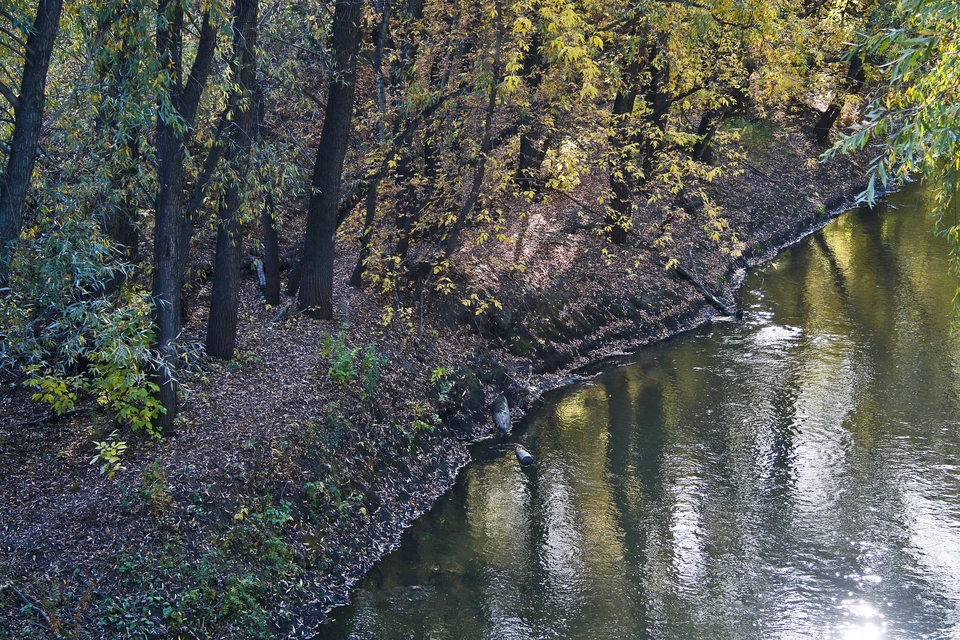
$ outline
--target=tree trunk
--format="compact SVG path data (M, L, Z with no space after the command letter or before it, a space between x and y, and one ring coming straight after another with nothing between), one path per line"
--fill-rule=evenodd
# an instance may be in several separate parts
M386 106L386 79L383 72L384 53L388 43L391 6L390 0L380 0L381 19L378 26L373 59L373 66L377 90L378 134L378 143L382 146L386 144L386 125L384 121ZM367 260L369 256L377 209L379 185L384 172L381 171L369 181L365 196L366 202L364 223L361 234L359 256L353 272L348 285L361 289Z
M176 381L177 355L176 342L180 333L181 294L191 225L184 200L184 164L186 147L192 134L200 99L208 77L215 50L216 30L211 23L209 10L204 13L196 54L186 84L182 76L183 35L186 28L181 0L160 0L157 10L157 51L161 62L170 74L170 84L165 89L177 117L164 117L165 101L161 101L155 139L158 189L155 207L153 296L156 331L156 350L160 361L154 376L159 387L158 399L165 411L158 420L158 426L166 433L171 433L177 411L177 396Z
M344 159L346 154L353 111L357 54L360 40L360 20L362 0L337 0L333 21L333 45L336 62L330 85L323 126L314 169L303 255L300 268L298 307L312 317L329 320L333 315L333 276L336 224Z
M692 152L692 156L694 160L710 165L713 165L713 149L712 142L715 135L723 121L727 111L726 107L718 109L704 111L699 124L697 133L698 139L693 148Z
M617 92L614 100L611 127L612 132L609 141L611 148L611 159L608 166L609 180L613 196L610 211L605 222L610 228L610 240L615 244L623 244L627 239L632 217L633 205L632 183L627 166L629 159L622 150L629 136L627 124L633 111L637 93L634 88L629 87Z
M519 152L517 173L515 180L519 188L524 191L529 191L534 189L546 151L546 128L534 112L538 106L532 99L530 104L521 115L521 133L519 141ZM542 39L539 32L535 32L524 58L523 73L532 97L540 86L545 65L541 51Z
M360 251L356 265L349 282L350 286L357 288L362 288L363 276L366 266L366 262L370 253L370 245L377 206L377 188L375 186L369 189L366 199L366 208L363 231L362 231Z
M206 350L209 355L221 359L228 360L232 358L235 350L237 334L237 315L239 300L241 252L243 243L241 230L237 214L240 196L238 185L230 185L224 198L224 211L225 219L221 220L218 228L212 294L207 327Z
M479 158L475 170L470 190L463 202L454 224L448 232L445 239L444 257L449 258L457 248L460 234L467 219L473 212L479 199L481 188L483 184L488 157L493 147L492 130L498 95L498 87L502 77L501 51L504 33L503 8L499 0L495 4L495 13L496 35L493 49L492 68L492 79L489 92L489 97L486 108L483 135L481 141Z
M111 165L107 182L100 190L93 214L99 219L101 229L119 251L127 263L139 262L139 230L137 222L136 177L139 165L142 161L140 146L146 133L143 126L127 122L123 116L126 103L135 91L136 70L146 52L142 48L146 28L141 26L138 8L134 3L113 3L97 13L97 37L103 41L95 67L105 88L104 97L98 106L97 131L105 144L100 161ZM104 291L114 291L122 284L125 276L122 271L116 271L111 282L104 287ZM123 139L121 154L109 141Z
M156 154L158 166L158 193L155 206L153 295L154 301L154 322L157 330L156 341L160 365L157 372L158 398L165 411L158 422L165 433L171 433L177 408L175 373L177 364L176 342L180 332L180 312L185 248L181 244L181 221L184 215L183 194L183 144L173 127L161 118L158 122L156 137Z
M666 129L667 117L674 99L669 92L669 87L671 70L668 58L663 58L660 66L652 65L650 77L650 82L645 91L645 98L651 111L646 118L646 126L640 131L644 137L642 144L643 156L640 180L645 184L651 180L658 151L663 147L663 135ZM666 49L666 44L661 42L658 48L662 51Z
M257 88L255 51L257 35L258 0L236 0L235 9L233 77L238 78L238 85L230 100L231 119L227 129L227 161L232 177L225 194L218 231L210 311L208 319L206 345L207 353L215 357L230 360L236 347L240 281L240 266L243 241L239 219L242 192L249 172L250 154L256 127L256 92Z
M278 234L274 218L275 207L272 195L268 194L266 198L266 206L261 217L264 248L264 268L266 284L264 288L264 297L267 304L276 306L280 303L280 274Z
M51 55L58 31L63 0L40 0L33 28L28 35L24 53L24 67L21 79L20 93L14 106L14 129L6 169L0 179L0 288L6 287L9 275L9 253L12 243L19 237L23 223L25 203L36 159L44 106L46 79Z
M865 80L864 57L859 50L854 52L850 60L848 72L846 76L844 89L837 94L829 106L822 114L814 128L817 142L822 145L828 142L830 133L841 113L843 105L847 96L857 94L862 90Z

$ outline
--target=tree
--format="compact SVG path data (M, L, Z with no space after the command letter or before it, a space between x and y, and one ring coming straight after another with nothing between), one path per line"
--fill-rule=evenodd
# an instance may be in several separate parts
M844 101L847 95L854 95L860 93L864 85L866 77L863 54L858 50L854 50L849 56L849 68L846 74L844 90L838 93L827 108L822 114L814 129L818 144L827 144L833 126L841 114Z
M157 169L157 193L155 205L153 290L157 348L160 362L157 373L160 401L165 410L160 420L163 431L171 431L177 408L177 393L175 375L177 364L176 343L180 335L181 319L181 298L187 254L193 223L185 197L185 156L193 134L201 98L212 66L217 40L217 16L209 4L202 14L194 59L188 74L184 77L185 38L187 34L186 0L160 0L157 9L156 46L162 69L162 85L158 97L158 113L155 138Z
M228 108L230 115L226 133L226 163L229 174L218 226L212 296L208 320L206 345L208 354L223 359L232 358L236 343L240 280L240 265L242 246L240 219L241 202L250 171L250 152L256 136L256 127L258 119L256 97L257 89L255 52L257 35L258 0L236 0L234 12L234 49L231 67L236 84L231 93Z
M333 279L335 239L343 167L354 109L357 57L360 41L360 23L362 0L337 0L333 21L333 62L323 126L314 167L303 253L300 266L298 307L314 318L329 319L333 317Z
M47 74L51 56L58 31L63 0L40 0L32 29L28 30L26 41L15 40L22 44L24 61L19 94L14 94L12 89L0 81L0 93L14 109L14 131L10 142L5 171L0 177L0 288L7 287L10 245L18 238L23 224L24 208L36 160L44 109ZM5 9L0 9L0 15L9 20L12 27L18 21Z

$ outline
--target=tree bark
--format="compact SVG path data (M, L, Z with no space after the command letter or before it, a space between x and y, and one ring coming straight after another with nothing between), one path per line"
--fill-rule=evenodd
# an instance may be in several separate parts
M44 107L46 79L53 47L57 36L63 0L40 0L33 27L27 38L24 54L24 67L21 79L20 94L15 101L14 116L14 129L6 168L0 179L0 288L7 287L11 244L19 237L23 224L25 203L36 160Z
M645 127L641 132L644 137L642 143L643 157L640 180L645 184L651 180L658 151L663 144L662 136L666 129L667 119L672 104L676 99L669 94L670 76L671 72L669 59L662 58L659 67L655 63L651 65L650 82L646 87L645 98L651 111L646 118ZM666 43L660 41L659 50L666 50Z
M360 251L356 265L349 281L350 286L361 289L367 260L370 254L370 245L377 206L377 195L378 189L374 186L368 190L366 198L366 207L363 230L362 231Z
M357 54L360 40L361 0L337 0L333 21L334 74L331 78L325 115L313 175L303 256L300 265L298 307L311 317L329 320L333 315L333 276L336 226L343 166L353 114Z
M243 241L239 218L242 195L249 171L250 155L256 128L256 92L257 88L255 51L257 35L258 0L235 0L233 76L238 80L237 89L230 97L231 118L227 130L227 161L232 178L227 186L218 230L210 311L208 318L206 346L208 355L227 360L232 358L236 347L240 281L240 266Z
M727 112L726 108L706 110L701 118L697 132L698 139L693 148L692 153L693 160L709 165L713 165L713 139L720 127Z

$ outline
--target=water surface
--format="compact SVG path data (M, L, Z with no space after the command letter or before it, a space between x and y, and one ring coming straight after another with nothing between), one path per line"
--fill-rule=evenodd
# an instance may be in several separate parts
M922 188L912 185L875 211L852 211L748 279L742 291L743 323L718 323L639 354L636 358L552 399L518 438L538 458L534 467L522 470L506 448L493 449L463 472L456 488L406 534L401 549L387 557L354 592L354 603L325 631L338 638L575 639L676 638L960 638L960 338L949 331L955 280L947 274L947 242L931 235Z

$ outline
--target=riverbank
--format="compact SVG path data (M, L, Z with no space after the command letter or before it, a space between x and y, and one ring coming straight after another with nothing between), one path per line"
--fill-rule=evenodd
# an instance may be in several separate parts
M94 440L103 441L115 427L93 411L45 421L46 409L26 402L28 394L8 387L0 402L0 460L7 472L0 481L0 571L0 637L209 636L307 635L323 623L330 608L346 602L350 586L399 541L402 531L452 484L474 441L496 435L489 412L495 398L504 393L517 420L547 391L562 385L582 366L691 329L731 307L743 272L830 220L860 191L863 170L850 162L811 164L819 152L795 122L783 118L751 122L738 173L705 186L711 202L642 210L627 244L613 247L596 232L587 202L603 191L603 180L586 178L575 193L534 202L518 199L504 204L502 241L461 250L452 264L451 292L400 310L374 292L339 288L337 320L319 323L292 313L289 305L265 308L253 277L244 281L239 355L231 364L188 358L183 417L174 435L156 444L124 435L130 447L112 481L90 465ZM337 284L346 282L356 254L348 249L337 257ZM190 318L186 345L199 338L206 319L200 311ZM203 285L193 308L202 309L210 287Z

